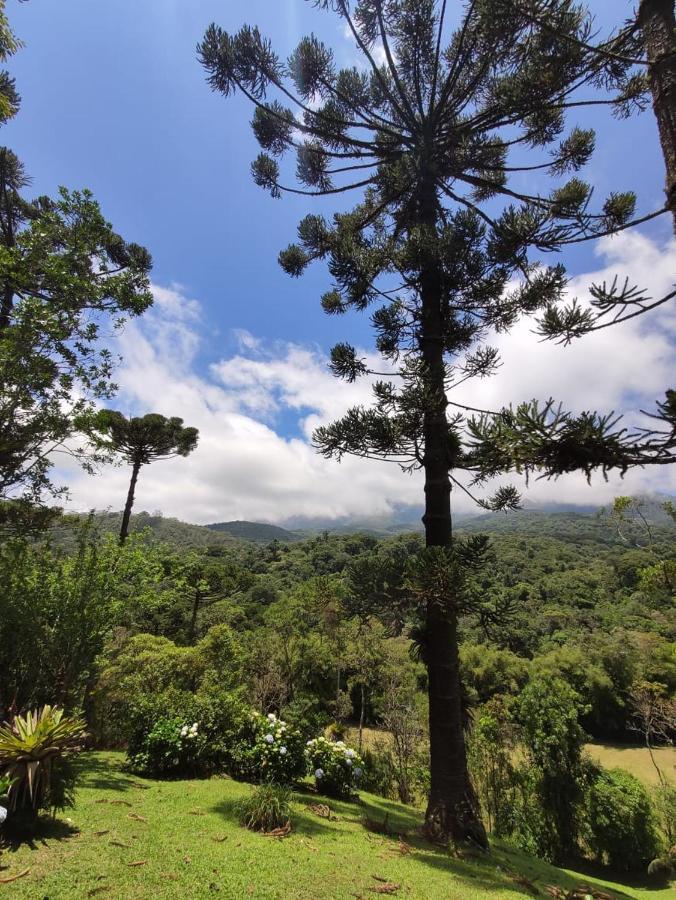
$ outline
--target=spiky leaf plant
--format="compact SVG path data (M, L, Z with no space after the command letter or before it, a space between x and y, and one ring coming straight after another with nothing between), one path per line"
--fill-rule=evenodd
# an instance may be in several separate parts
M71 790L72 778L66 764L67 757L82 750L86 735L84 722L81 718L65 715L64 710L46 704L41 709L30 711L24 716L18 716L0 726L0 774L11 781L8 794L8 809L12 812L22 809L30 810L34 813L42 809L60 809L72 804Z

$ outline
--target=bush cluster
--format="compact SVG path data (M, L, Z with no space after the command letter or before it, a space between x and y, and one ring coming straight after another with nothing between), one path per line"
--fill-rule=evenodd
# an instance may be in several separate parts
M310 774L314 777L317 788L321 793L336 797L349 797L360 783L364 770L364 762L357 752L351 748L347 747L343 741L333 742L322 736L307 742L305 753Z
M200 768L200 757L207 748L207 740L204 734L200 732L199 723L186 724L181 718L162 717L156 721L142 742L141 749L129 755L129 767L140 774L155 775L182 775L198 772Z
M236 765L241 775L253 781L280 784L288 784L304 774L305 768L301 733L272 713L265 716L255 712L250 714L248 726L238 742L236 753Z

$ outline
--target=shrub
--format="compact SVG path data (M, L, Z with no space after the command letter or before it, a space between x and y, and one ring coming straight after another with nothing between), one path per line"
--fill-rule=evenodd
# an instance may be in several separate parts
M306 769L301 734L271 712L266 716L255 712L250 715L248 724L237 751L235 762L239 775L253 780L278 784L289 784L302 775Z
M364 768L364 775L361 782L362 788L385 798L393 800L398 800L398 784L396 763L390 749L377 747L367 749L363 752Z
M619 869L632 870L644 869L659 851L655 813L647 790L633 775L621 769L599 770L597 776L587 788L585 799L586 822L585 839L590 850L598 860Z
M282 828L289 824L291 811L290 805L291 793L289 789L277 784L264 784L259 786L245 799L238 806L240 824L249 829L264 832L270 832L276 829Z
M305 752L309 773L314 776L317 789L321 792L330 796L339 797L349 797L355 788L360 784L364 769L363 759L352 749L348 747L341 741L334 743L323 737L307 741Z
M17 716L12 722L0 726L0 775L11 780L8 796L9 811L25 810L34 815L40 810L48 809L57 810L73 805L74 774L69 764L69 756L83 749L85 737L85 722L79 718L65 715L62 709L46 705L40 709L30 712L25 716Z
M199 770L199 760L206 747L206 738L200 731L198 722L188 723L180 718L163 717L157 720L145 737L138 751L129 756L129 768L139 774L153 776L194 774Z
M516 709L522 730L520 736L525 752L525 763L518 768L522 813L516 817L521 824L516 830L516 836L521 848L554 862L577 852L583 791L588 768L582 753L585 734L579 723L580 716L585 710L578 695L568 684L557 678L546 680L538 677L531 680L522 692Z
M231 772L235 768L234 752L248 719L249 709L235 692L216 691L194 694L183 691L170 690L157 695L140 698L129 712L128 753L129 767L140 774L181 776L188 775L204 775L221 771ZM182 728L198 724L196 739L181 735Z
M0 827L3 825L7 818L8 812L7 813L8 793L13 781L7 776L0 776Z
M499 836L506 836L513 830L515 794L517 778L513 761L514 753L514 729L507 706L496 696L477 712L468 740L468 759L473 782L481 807L482 814L489 831Z

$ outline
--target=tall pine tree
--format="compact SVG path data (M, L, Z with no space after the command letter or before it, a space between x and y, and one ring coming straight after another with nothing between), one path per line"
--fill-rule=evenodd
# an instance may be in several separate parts
M460 612L475 609L466 573L480 563L485 544L452 541L450 485L472 492L458 474L466 471L475 485L503 472L540 470L546 477L581 470L587 473L665 459L671 454L662 437L624 431L613 416L567 413L551 402L495 411L469 409L452 392L468 379L491 375L499 364L497 352L484 342L492 330L507 331L523 315L541 314L544 330L556 315L567 283L562 265L544 266L532 258L533 251L551 251L654 217L661 210L633 220L635 197L629 192L612 193L598 210L591 209L590 186L574 174L589 160L594 148L594 132L575 127L564 134L565 111L579 102L578 91L588 85L614 90L606 102L621 110L643 101L645 85L631 80L628 63L609 72L583 49L593 28L586 10L567 0L539 2L554 28L546 32L506 0L470 0L456 28L449 27L450 5L443 0L316 0L314 5L335 13L362 52L364 68L337 69L331 50L313 36L304 38L284 63L256 28L245 27L233 36L212 24L198 50L212 87L226 95L240 91L254 104L253 130L263 151L252 164L253 179L277 198L286 192L320 197L363 189L363 198L350 212L303 218L297 241L280 254L281 266L298 277L313 260L326 259L335 285L321 300L327 314L371 308L378 349L387 364L387 375L375 385L373 407L353 409L341 420L316 432L315 441L321 453L393 459L424 472L426 549L415 582L425 622L419 643L428 669L431 785L426 821L430 836L487 842L466 765L458 663L457 626ZM349 344L338 344L332 352L332 369L350 381L369 371ZM518 491L504 486L482 504L492 510L518 505ZM298 187L284 180L278 159L295 150ZM528 192L510 179L524 171L534 181Z

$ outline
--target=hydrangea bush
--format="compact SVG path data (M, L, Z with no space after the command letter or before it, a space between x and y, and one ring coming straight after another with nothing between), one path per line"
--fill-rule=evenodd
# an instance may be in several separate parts
M0 776L0 827L3 825L7 818L8 814L8 798L7 796L13 780L7 776Z
M199 723L186 723L180 717L165 717L157 720L145 737L139 749L128 757L130 770L147 775L182 775L196 772L199 768L199 760L206 747L206 737L201 733Z
M305 753L309 774L314 777L317 788L321 793L335 797L349 797L359 786L364 770L364 762L357 752L342 741L333 742L324 737L319 737L307 742Z
M280 784L288 784L304 774L305 766L302 737L298 731L272 713L266 716L255 712L251 714L249 734L240 751L241 774L256 781Z

